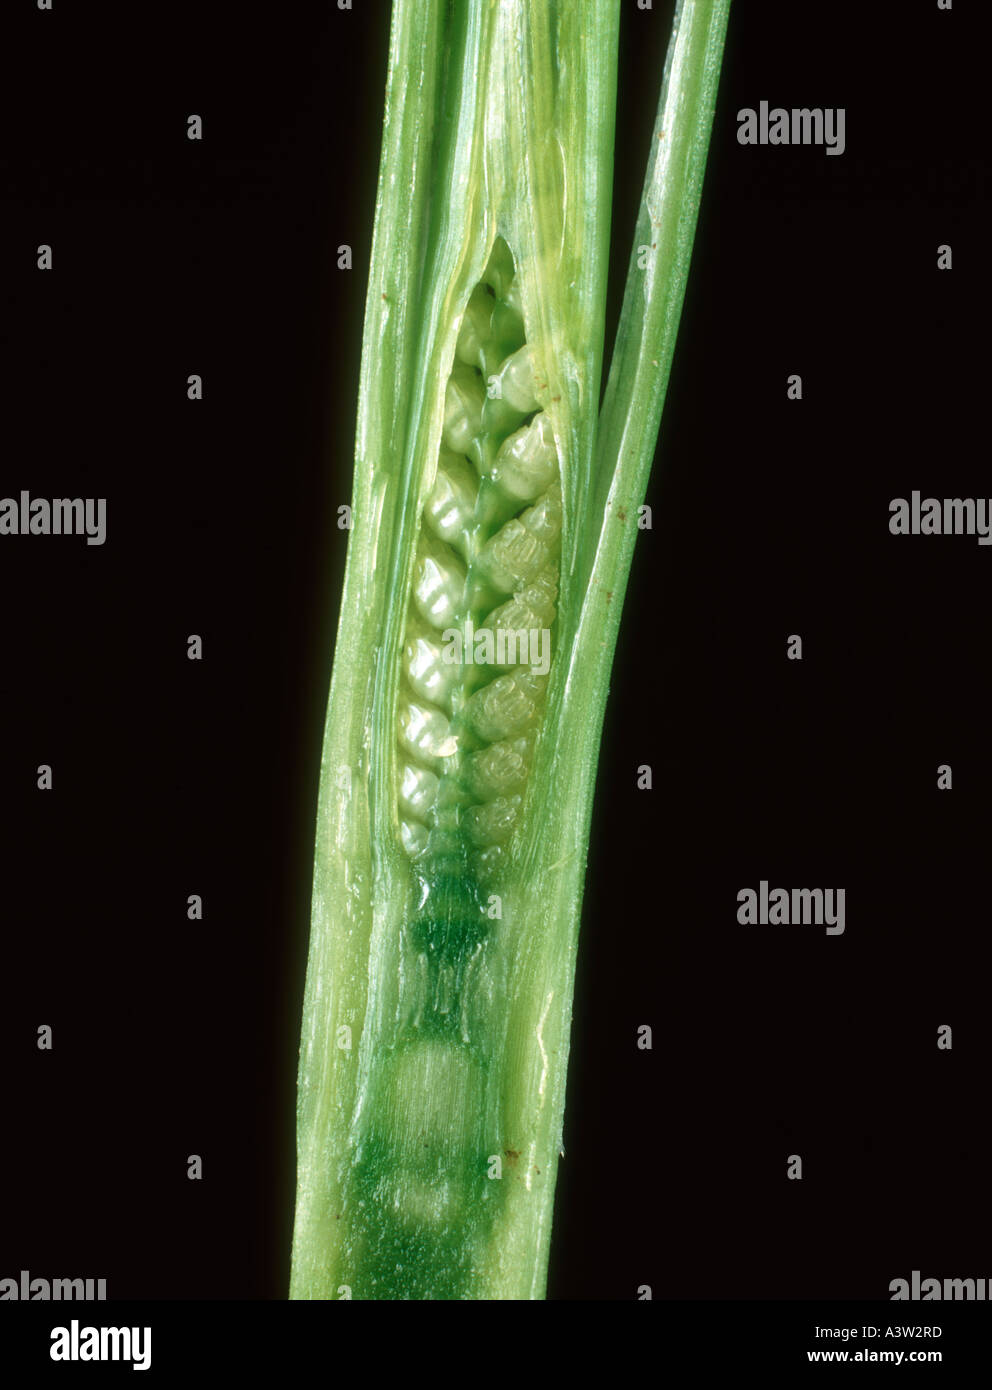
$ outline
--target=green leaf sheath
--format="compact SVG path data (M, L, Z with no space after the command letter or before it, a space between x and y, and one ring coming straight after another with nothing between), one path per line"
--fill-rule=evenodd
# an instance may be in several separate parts
M637 238L657 242L657 260L646 273L633 263L601 425L597 422L612 185L618 7L614 0L396 0L358 405L353 516L322 757L311 929L299 1072L297 1205L291 1298L542 1299L561 1136L576 945L593 785L619 607L632 550L634 509L643 498L685 283L728 4L681 5L661 98L665 137L653 151Z
M607 680L637 531L620 516L632 517L643 501L651 469L688 276L731 0L680 0L667 59L618 328L597 432L595 524L601 529L587 589L589 600L582 626L606 639L599 658ZM638 265L641 247L649 248L644 270Z

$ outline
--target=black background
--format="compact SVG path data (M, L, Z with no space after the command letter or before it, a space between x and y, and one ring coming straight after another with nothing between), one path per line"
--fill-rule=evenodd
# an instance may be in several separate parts
M895 1276L991 1277L987 1196L989 550L970 538L890 537L892 496L989 496L985 390L989 201L983 59L987 36L976 5L737 2L733 11L693 267L650 493L655 525L638 542L606 722L589 865L549 1297L630 1300L647 1283L657 1299L884 1299ZM0 236L4 381L0 495L107 497L108 541L6 538L0 543L3 939L0 1024L4 1101L0 1275L106 1276L111 1299L285 1298L294 1200L294 1095L321 735L345 554L335 508L347 500L388 31L386 3L150 6L56 1L53 13L4 6ZM624 0L611 315L617 310L673 6L641 12ZM736 893L760 881L847 888L847 932L738 925ZM738 146L736 111L760 103L847 108L847 152ZM937 764L953 765L954 791L936 791ZM54 767L54 792L35 790L38 764ZM186 660L187 634L203 635L205 660ZM204 1181L186 1179L187 1154L204 1156ZM204 897L204 922L186 920L188 894ZM54 271L34 269L41 242L54 247ZM186 400L188 374L204 376L203 402ZM936 271L940 242L953 245L954 271ZM339 243L355 248L351 273L335 269ZM39 1024L54 1027L54 1051L36 1050ZM204 118L203 142L186 140L189 113ZM785 399L791 372L803 375L803 402ZM653 766L654 790L636 790L636 767ZM791 633L804 638L803 662L785 660ZM785 1179L790 1153L803 1156L803 1181ZM653 1052L634 1046L643 1023L654 1028ZM935 1047L943 1023L954 1027L952 1052Z

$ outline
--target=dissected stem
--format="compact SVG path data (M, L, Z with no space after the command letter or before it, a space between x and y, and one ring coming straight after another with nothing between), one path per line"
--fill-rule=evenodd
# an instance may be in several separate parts
M298 1196L291 1293L292 1298L542 1298L561 1135L577 934L597 755L622 593L650 464L685 282L729 0L688 0L679 7L637 237L651 247L647 261L635 251L603 413L597 422L609 237L618 9L614 0L397 1L394 17L359 400L353 516L320 779L311 940L300 1063ZM482 629L494 638L528 626L548 635L546 669L519 660L445 665L443 642Z

